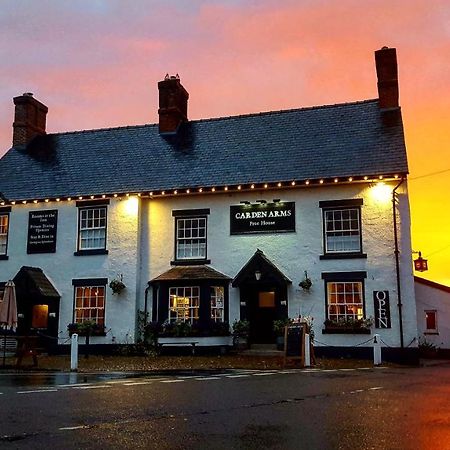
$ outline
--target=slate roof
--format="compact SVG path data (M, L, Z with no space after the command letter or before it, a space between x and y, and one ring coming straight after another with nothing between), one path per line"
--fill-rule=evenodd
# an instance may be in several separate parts
M15 281L22 277L26 277L28 281L28 288L30 292L37 291L42 297L49 297L60 298L60 295L57 291L53 285L40 268L31 267L27 266L22 266L22 267L14 279Z
M185 280L185 279L192 280L198 279L205 280L205 279L212 280L231 280L231 278L212 268L208 266L204 265L199 265L195 266L177 266L172 268L153 279L150 283L162 281Z
M194 120L182 125L176 137L159 135L158 124L53 134L35 138L26 149L12 148L0 161L0 191L8 200L18 200L162 190L311 179L401 173L408 173L406 151L402 125L390 126L383 125L377 99L367 101L204 120Z

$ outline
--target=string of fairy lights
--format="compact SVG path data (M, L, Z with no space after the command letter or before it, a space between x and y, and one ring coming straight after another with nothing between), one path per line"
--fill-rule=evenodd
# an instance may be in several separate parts
M248 191L262 191L268 189L286 189L296 187L310 187L326 185L344 184L362 182L366 182L370 183L384 181L391 181L399 179L402 176L398 174L389 174L385 175L378 175L351 177L342 177L311 179L273 182L269 183L257 183L201 187L197 187L162 190L148 190L137 192L124 192L108 193L85 195L59 196L45 198L19 199L8 199L0 194L0 206L11 205L45 203L67 201L94 200L112 198L121 198L133 196L148 198L183 195L225 193Z

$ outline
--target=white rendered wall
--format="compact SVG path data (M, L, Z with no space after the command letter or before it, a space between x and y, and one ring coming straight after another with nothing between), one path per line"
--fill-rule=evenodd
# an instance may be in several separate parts
M366 317L374 317L373 290L388 290L390 294L390 304L392 328L376 330L389 346L400 346L400 340L394 248L392 201L392 190L397 183L386 184L386 195L380 199L374 195L373 185L368 183L340 185L237 193L198 195L158 198L143 200L142 269L141 281L150 280L171 268L170 261L174 259L174 220L171 210L210 208L208 219L207 254L213 268L233 278L259 248L293 283L288 289L289 316L310 315L314 317L316 339L327 344L338 345L353 345L367 339L368 335L321 335L325 317L325 293L324 282L321 278L322 272L367 271L365 286ZM362 215L362 226L363 252L367 254L367 259L320 260L319 256L323 253L322 212L318 205L320 200L335 200L363 198ZM253 202L260 199L270 201L275 198L296 203L296 232L230 236L230 205L236 205L242 200ZM404 342L406 346L417 334L409 232L409 208L406 194L400 197L399 235L402 265L401 278L402 293L405 297L403 309ZM230 323L239 318L239 289L230 287ZM305 269L314 284L309 292L304 292L298 285L303 278ZM143 292L140 292L141 305L143 309Z
M450 349L450 293L440 289L417 282L415 282L415 290L417 309L417 324L420 337L442 349ZM437 313L437 324L438 334L426 334L426 328L425 311L434 309Z
M75 201L67 201L20 205L13 206L10 215L10 222L8 242L8 260L0 261L0 281L5 281L14 277L22 266L40 267L61 295L59 322L60 338L68 337L66 325L73 321L73 309L74 289L71 279L94 278L108 278L108 282L122 273L126 289L119 295L113 295L110 288L106 287L106 297L105 320L106 330L110 330L105 337L92 337L92 343L133 342L135 332L136 301L138 238L139 199L135 198L120 200L112 199L108 208L107 233L107 245L108 255L96 255L74 256L77 246L78 210ZM56 253L40 254L26 254L29 210L58 210L57 246Z

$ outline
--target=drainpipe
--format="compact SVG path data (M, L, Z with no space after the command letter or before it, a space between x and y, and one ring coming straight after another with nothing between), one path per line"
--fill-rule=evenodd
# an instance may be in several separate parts
M145 290L145 294L144 311L145 322L147 325L147 321L148 305L148 293L150 289L150 287L148 284Z
M401 181L398 184L392 191L393 215L394 238L395 248L396 275L397 281L398 303L399 320L400 340L401 348L404 348L403 326L402 311L401 289L400 274L399 253L398 236L397 229L396 206L396 191L405 180L406 179L402 177Z

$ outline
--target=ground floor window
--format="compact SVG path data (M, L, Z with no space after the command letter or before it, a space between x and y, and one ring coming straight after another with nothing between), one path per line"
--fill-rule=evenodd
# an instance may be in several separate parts
M199 319L200 295L200 288L196 286L191 287L169 287L169 322L186 322L193 323L193 321Z
M91 321L100 326L104 326L105 322L105 285L98 285L94 286L75 286L75 297L74 320L75 323L81 323L87 321Z
M327 318L334 322L364 319L363 290L363 286L362 282L358 281L356 282L327 282Z
M224 300L225 302L224 287L222 286L212 286L211 289L211 298L210 302L211 310L211 319L215 322L224 322Z
M437 311L435 310L426 310L425 313L426 328L426 332L431 333L436 333L437 331Z

